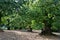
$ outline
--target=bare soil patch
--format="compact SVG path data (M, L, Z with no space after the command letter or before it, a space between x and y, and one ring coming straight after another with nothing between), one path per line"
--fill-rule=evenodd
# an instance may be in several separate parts
M40 36L38 33L41 31L36 30L33 32L28 32L18 31L12 30L8 31L10 30L5 30L5 32L0 32L0 40L60 40L60 35L59 37L60 33L54 33L57 34L59 36Z

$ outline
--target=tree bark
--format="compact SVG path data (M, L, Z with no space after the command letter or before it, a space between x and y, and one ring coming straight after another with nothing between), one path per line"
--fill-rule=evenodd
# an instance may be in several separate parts
M10 30L10 27L8 27L7 30Z
M52 31L51 30L52 24L51 23L49 24L47 20L44 20L44 25L45 25L43 29L42 30L41 35L52 35Z
M8 22L7 27L8 25L7 30L10 30L10 27Z
M7 27L8 25L7 29L10 30L10 25L9 27L10 21L11 20L7 19L8 22Z

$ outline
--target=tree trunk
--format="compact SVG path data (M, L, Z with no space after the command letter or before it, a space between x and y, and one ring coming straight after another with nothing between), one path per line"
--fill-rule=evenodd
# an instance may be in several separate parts
M8 25L7 30L10 30L10 27L8 22L7 27Z
M47 20L44 20L44 24L45 24L44 28L42 30L41 35L52 35L52 31L51 30L52 24L51 23L49 24Z
M10 30L10 27L8 27L7 30Z
M7 19L8 22L7 27L8 25L7 29L10 30L10 25L9 27L10 21L11 20Z

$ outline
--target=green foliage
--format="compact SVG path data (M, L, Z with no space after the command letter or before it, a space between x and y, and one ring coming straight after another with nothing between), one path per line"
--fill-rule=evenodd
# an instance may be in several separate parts
M13 0L8 1L8 0L5 1L4 2L0 2L0 12L1 14L0 14L0 23L7 25L8 23L7 19L11 20L9 21L9 25L11 27L11 29L14 29L16 26L18 30L21 26L22 28L26 28L28 25L31 25L31 26L33 29L42 29L44 25L42 24L44 19L46 20L53 25L52 27L53 29L59 29L60 27L58 26L58 24L60 25L60 23L59 23L60 21L59 20L60 20L60 17L59 16L60 16L60 0L26 0L24 1L25 0L13 1ZM51 17L54 17L50 20ZM1 22L1 20L3 21ZM59 22L58 21L59 21Z

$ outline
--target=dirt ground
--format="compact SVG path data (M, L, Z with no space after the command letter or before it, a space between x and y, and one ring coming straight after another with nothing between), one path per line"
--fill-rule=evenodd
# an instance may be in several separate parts
M60 40L60 33L54 33L58 35L59 36L40 36L38 33L40 32L36 30L35 31L31 33L32 32L28 32L18 31L12 30L8 31L10 30L5 30L5 32L0 32L0 40Z

